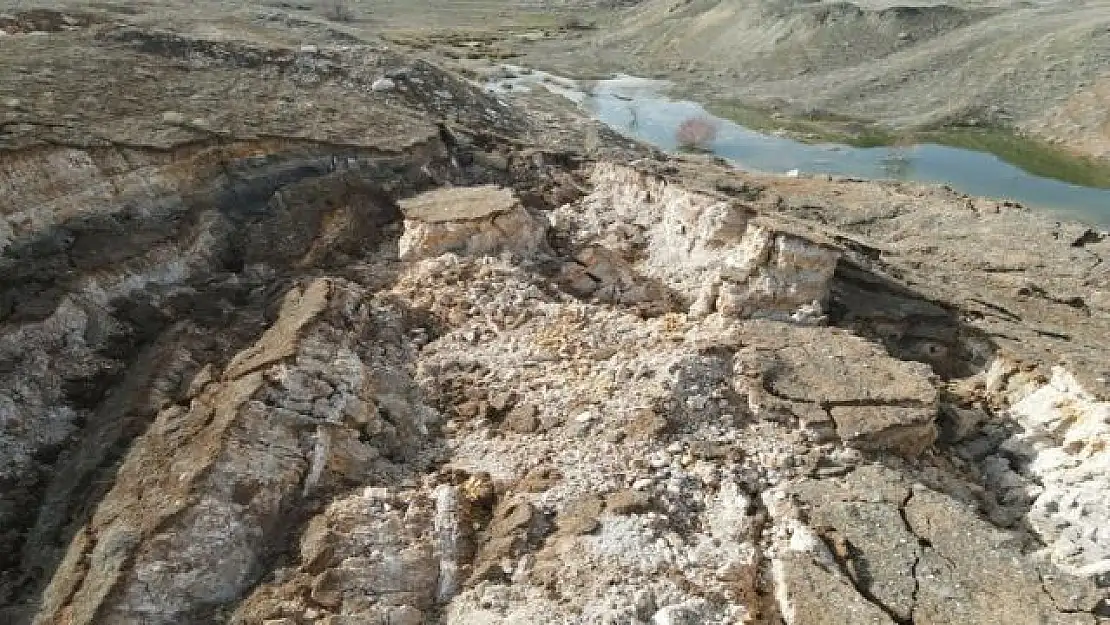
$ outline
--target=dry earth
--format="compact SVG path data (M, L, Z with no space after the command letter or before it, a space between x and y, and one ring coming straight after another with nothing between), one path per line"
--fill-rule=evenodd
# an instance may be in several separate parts
M612 135L566 109L539 100L499 101L458 75L323 19L253 21L251 6L226 15L200 3L158 14L13 12L0 49L0 376L0 621L20 625L168 624L369 625L556 623L654 624L1102 624L1110 622L1110 371L1104 349L1110 330L1110 238L1076 224L1058 223L1016 206L910 185L750 176L711 160L671 158Z

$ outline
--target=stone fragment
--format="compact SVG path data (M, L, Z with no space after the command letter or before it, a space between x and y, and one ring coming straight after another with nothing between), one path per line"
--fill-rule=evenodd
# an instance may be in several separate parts
M823 543L818 549L795 551L774 561L775 579L787 584L777 592L784 614L794 614L792 623L907 622L952 625L967 623L1008 624L1092 625L1090 610L1097 601L1083 581L1043 572L1033 558L1022 553L1021 541L1014 535L991 525L952 497L919 485L912 486L894 470L868 464L839 479L805 479L790 488L791 498L802 505L813 533ZM818 606L823 599L832 611L823 621Z
M552 467L542 465L530 469L520 481L518 485L521 490L534 493L543 492L561 480L563 476L560 471Z
M627 435L630 439L640 441L655 440L661 437L666 430L668 425L666 418L658 414L657 411L651 408L645 408L636 412L633 419L626 428Z
M590 494L582 497L568 504L558 515L555 522L558 529L561 534L573 536L591 533L600 525L598 519L603 507L603 502L598 496Z
M780 612L788 625L895 625L895 621L879 607L869 602L859 594L847 579L827 570L805 554L790 553L773 561L772 572L775 584L775 595Z
M738 354L739 370L755 372L762 384L748 393L752 399L768 392L802 420L816 438L823 437L822 428L828 425L820 413L828 411L837 436L847 444L866 450L888 450L907 456L917 456L935 441L937 431L935 422L940 396L928 364L893 359L877 345L839 331L826 328L794 328L789 334L765 324L768 332L764 339Z
M704 622L704 606L702 601L692 600L678 604L673 604L659 609L652 617L651 625L697 625Z
M1020 553L1020 542L1015 536L992 526L963 505L942 494L923 488L915 488L912 496L905 506L905 517L911 530L927 544L916 572L919 586L914 614L915 622L946 624L976 623L1006 625L1093 625L1093 615L1061 612L1046 590L1035 564Z
M514 407L504 419L503 424L505 428L513 432L521 434L527 434L535 432L539 428L538 409L534 404L526 403Z
M391 608L387 612L385 620L385 625L423 625L425 622L425 617L422 611L412 606L405 605Z
M343 598L341 584L341 580L337 572L332 568L318 575L312 584L311 593L312 600L325 607L334 608L338 607L342 602Z
M377 92L393 91L397 86L395 81L387 77L383 77L374 81L371 85L371 90Z
M952 444L959 442L969 437L981 423L987 419L987 415L982 410L965 408L950 404L942 404L938 420L939 437L946 442Z
M889 450L908 457L916 456L932 445L938 435L934 421L936 413L935 408L888 406L835 406L830 411L836 426L838 436L847 444L866 450Z
M605 510L615 515L620 515L639 514L648 511L651 505L651 496L639 490L631 489L617 491L607 497L605 506Z
M470 256L496 255L507 251L527 257L533 256L546 248L544 224L528 212L519 202L511 190L493 186L473 187L456 187L439 189L399 202L405 217L405 230L399 245L401 258L407 260L434 257L449 252Z
M817 528L831 528L825 532L825 539L844 565L857 587L864 589L900 621L912 620L917 582L914 569L921 555L918 539L905 526L897 506L889 503L838 502L814 510L810 517L810 524Z

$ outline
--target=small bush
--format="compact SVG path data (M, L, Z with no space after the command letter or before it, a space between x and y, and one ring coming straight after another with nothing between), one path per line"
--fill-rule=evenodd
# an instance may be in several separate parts
M328 19L339 22L348 22L354 20L354 12L347 0L324 0L324 4L323 8L324 14Z
M716 121L703 115L689 118L681 122L676 130L675 137L680 148L690 150L707 150L709 145L717 138L719 128Z

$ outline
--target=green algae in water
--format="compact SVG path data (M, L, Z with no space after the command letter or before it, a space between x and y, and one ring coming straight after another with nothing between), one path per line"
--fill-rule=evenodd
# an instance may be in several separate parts
M727 100L715 100L705 107L714 114L759 132L772 133L784 131L793 139L810 144L835 143L859 148L900 147L930 143L991 154L1033 175L1087 187L1110 188L1110 164L1074 154L1064 149L1035 138L1022 136L1006 128L945 127L931 130L896 132L846 117L831 115L803 117L780 117L763 110Z
M927 142L990 153L1034 175L1055 179L1081 186L1105 188L1110 188L1110 164L1101 163L1094 159L1075 155L1063 149L1034 138L1022 137L1004 129L976 129L955 128L942 130L922 132L914 135L918 142Z

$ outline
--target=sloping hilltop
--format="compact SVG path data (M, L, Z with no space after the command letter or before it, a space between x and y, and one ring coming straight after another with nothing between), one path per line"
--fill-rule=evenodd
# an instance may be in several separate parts
M337 42L320 21L293 30L197 29L187 23L41 11L11 14L0 51L0 622L22 625L166 624L379 625L508 623L1093 625L1110 622L1110 365L1110 240L1083 226L1050 221L1020 207L912 185L756 177L708 160L667 157L609 134L566 108L537 99L503 103L442 67L368 40Z
M850 119L876 123L889 130L973 125L1006 128L1061 144L1082 154L1110 158L1110 114L1105 99L1110 78L1110 6L1105 0L1082 1L988 2L981 1L923 2L788 0L648 0L605 21L588 46L566 46L563 51L546 49L535 57L570 70L576 66L600 66L673 78L683 91L707 100L733 100L741 105L778 111L789 116L829 120Z

